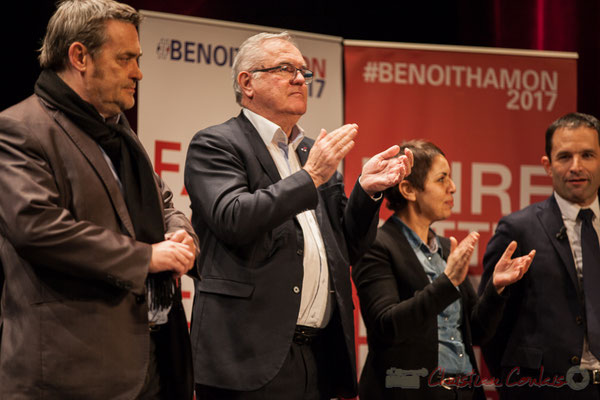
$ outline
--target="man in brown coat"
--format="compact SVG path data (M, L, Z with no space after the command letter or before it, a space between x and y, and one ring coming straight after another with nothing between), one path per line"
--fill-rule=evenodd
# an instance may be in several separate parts
M192 267L196 251L196 238L186 217L173 208L170 191L153 171L149 159L122 112L134 105L135 84L143 77L137 63L141 53L137 30L141 17L133 8L110 0L69 0L61 2L49 23L39 60L43 69L32 96L0 114L0 261L4 277L0 307L0 399L192 399L190 347L177 279Z

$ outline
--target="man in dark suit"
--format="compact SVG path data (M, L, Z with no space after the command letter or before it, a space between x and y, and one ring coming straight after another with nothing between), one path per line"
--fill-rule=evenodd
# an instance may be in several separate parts
M502 399L600 399L600 353L595 350L598 345L598 299L594 297L600 284L597 273L600 257L587 257L587 244L598 249L599 212L598 201L598 189L600 185L600 148L599 141L600 123L592 116L573 112L559 118L546 131L546 155L542 157L542 163L553 184L554 193L548 199L502 218L486 250L480 292L491 278L492 267L509 241L516 240L519 246L515 254L524 254L534 249L538 252L526 276L508 289L509 298L503 319L493 341L483 347L484 357L493 375L500 379L499 391ZM585 230L585 220L579 214L580 210L590 209L594 215L588 235Z
M50 21L39 59L43 69L31 97L0 113L0 260L4 275L0 312L0 399L191 399L193 394L189 337L176 279L193 267L196 246L192 227L184 215L172 208L172 193L154 173L148 157L122 112L133 106L136 83L143 77L137 63L141 53L137 31L141 16L129 6L109 0L69 0L61 3Z
M315 141L305 138L296 123L307 109L307 84L313 78L301 54L287 33L254 35L242 44L233 65L234 85L238 102L243 108L238 117L199 132L191 141L185 166L185 184L191 200L193 225L199 235L202 249L198 262L201 279L197 285L192 320L192 339L197 397L204 399L327 399L338 395L353 396L356 390L353 317L349 265L363 253L374 237L382 190L398 182L410 169L411 160L405 155L395 157L399 150L395 145L366 163L349 199L345 195L341 176L335 172L339 162L352 148L357 126L350 123L328 134L324 129Z

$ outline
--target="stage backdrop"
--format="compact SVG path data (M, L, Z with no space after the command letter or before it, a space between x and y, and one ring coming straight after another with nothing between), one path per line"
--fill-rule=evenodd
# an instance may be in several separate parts
M354 41L345 40L344 45L345 77L345 121L359 124L359 135L354 148L345 160L346 187L356 180L365 159L390 146L406 140L420 138L434 142L444 151L452 166L452 177L457 187L452 218L434 225L437 233L445 236L452 235L461 240L470 231L478 231L481 235L478 247L471 261L471 277L477 287L482 269L482 259L485 247L501 217L546 197L551 193L551 183L539 162L544 153L544 134L548 125L559 116L576 110L576 54L482 48ZM367 350L364 326L361 320L357 329L359 364L363 363ZM379 217L385 219L392 213L383 207Z
M140 27L140 38L143 54L140 63L144 76L139 86L138 101L138 133L154 164L155 170L173 190L175 206L190 215L189 198L184 188L183 171L188 144L195 133L201 129L223 122L239 113L241 108L236 104L232 84L231 66L239 45L249 36L265 31L278 33L283 29L233 23L147 11L142 10L145 18ZM309 88L308 112L299 122L309 137L316 138L321 128L331 130L340 126L343 120L342 83L342 38L293 31L289 31L295 38L308 66L316 75ZM192 279L184 278L183 283L185 308L189 321L193 292Z

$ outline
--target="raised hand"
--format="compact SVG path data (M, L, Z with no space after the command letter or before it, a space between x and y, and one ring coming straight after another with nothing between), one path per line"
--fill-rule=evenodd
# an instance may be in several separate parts
M517 241L512 241L507 247L502 256L496 265L493 274L493 284L498 293L502 293L505 287L520 280L529 268L537 251L533 250L529 253L530 254L512 259L511 258L517 247Z
M454 286L458 286L463 282L467 275L469 266L469 261L479 238L479 234L476 232L472 232L457 245L457 240L453 237L450 238L451 244L451 252L448 258L447 264L444 272L448 277Z
M354 140L358 131L358 126L355 124L346 124L328 134L323 128L320 134L317 138L309 154L307 161L303 167L310 175L316 187L328 181L335 172L339 163L354 146Z
M408 149L405 149L405 154L397 157L400 149L396 144L386 150L372 157L363 167L360 179L360 184L365 191L371 196L397 184L410 174L414 161L412 152Z

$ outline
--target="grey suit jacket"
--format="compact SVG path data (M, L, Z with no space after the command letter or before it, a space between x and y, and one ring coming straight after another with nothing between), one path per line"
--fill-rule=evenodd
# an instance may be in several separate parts
M131 399L140 391L146 374L149 351L149 337L145 285L151 254L151 245L136 241L131 219L117 182L96 143L62 114L34 95L0 114L0 258L5 277L0 309L2 328L0 346L0 399ZM157 176L157 192L162 194L163 211L167 232L182 228L192 232L186 217L172 208L170 192ZM169 321L180 324L174 331L182 333L177 340L183 343L175 352L185 349L186 332L180 304L175 304ZM191 363L183 353L180 358L183 372ZM190 381L187 385L182 398L191 398ZM123 226L130 236L120 233ZM173 325L164 331L173 332Z
M374 238L380 202L373 201L357 183L349 199L345 195L341 177L338 173L317 189L306 171L302 170L282 180L264 143L250 122L242 114L220 125L211 127L196 134L190 144L185 167L185 184L191 200L193 225L200 237L202 250L197 264L202 279L198 282L194 305L191 336L194 355L195 383L237 390L254 390L263 386L274 377L281 367L290 348L299 310L303 271L303 236L294 215L308 209L314 209L325 245L332 289L335 293L336 311L328 329L331 333L330 357L335 358L337 367L331 374L336 384L335 392L350 397L356 390L353 312L349 265L363 253ZM302 164L306 161L313 140L305 139L296 150Z

